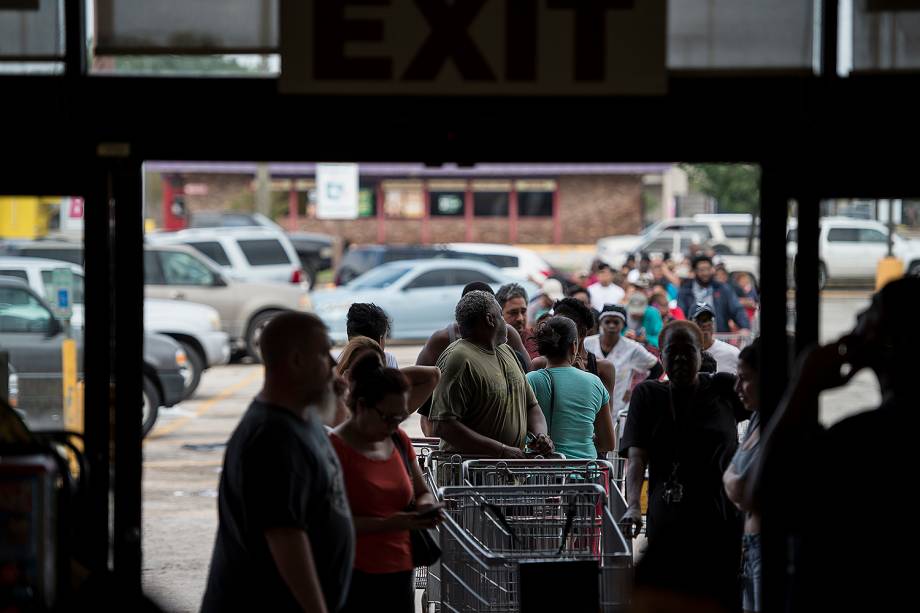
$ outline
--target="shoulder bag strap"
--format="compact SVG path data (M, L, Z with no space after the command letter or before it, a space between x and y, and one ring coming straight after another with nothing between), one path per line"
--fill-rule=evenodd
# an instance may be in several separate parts
M548 367L542 370L548 376L550 388L550 396L549 419L547 426L548 434L552 439L552 424L554 412L555 396L554 379Z
M410 486L413 492L413 500L410 504L410 508L414 508L415 504L415 484L413 474L410 466L410 462L407 449L403 442L402 438L398 432L397 432L390 436L394 444L403 461L403 465L409 478Z

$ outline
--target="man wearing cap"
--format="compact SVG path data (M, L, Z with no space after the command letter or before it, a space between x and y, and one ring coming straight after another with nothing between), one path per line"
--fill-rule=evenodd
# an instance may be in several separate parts
M737 374L737 366L740 350L734 346L714 338L715 324L714 325L715 314L709 303L701 302L695 305L691 313L691 320L697 324L702 332L703 342L702 350L708 353L716 360L717 368L716 372L725 372L733 374Z
M723 333L731 332L730 322L734 322L737 329L746 330L750 328L750 323L745 309L739 302L735 292L732 288L715 280L712 259L708 256L702 255L694 258L692 265L694 279L681 287L678 294L678 305L686 313L692 313L694 304L701 302L707 303L712 309L714 319L715 331Z
M645 378L650 376L657 379L662 370L657 358L648 351L639 343L622 335L627 322L627 313L624 307L617 305L606 305L600 315L600 334L584 338L584 348L600 359L605 359L612 362L617 375L615 380L612 406L614 417L628 404L633 379L637 377Z
M589 286L588 290L591 300L591 306L598 311L602 311L605 304L617 304L621 303L625 295L625 291L619 286L614 284L614 274L609 265L605 263L601 263L598 268L597 275L597 282Z
M644 291L638 290L631 294L628 300L626 309L627 315L626 328L623 336L636 341L657 348L659 335L663 326L661 316L657 309L649 305L648 298Z

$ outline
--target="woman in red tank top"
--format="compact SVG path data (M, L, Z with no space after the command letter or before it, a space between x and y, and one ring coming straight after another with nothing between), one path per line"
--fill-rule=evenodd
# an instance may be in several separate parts
M427 488L409 439L398 425L408 417L407 402L409 383L399 370L384 367L375 353L367 353L350 366L348 401L351 417L331 433L330 437L343 469L345 484L357 535L355 565L345 612L381 610L410 613L414 611L413 567L409 533L410 529L434 527L439 517L423 517L421 512L436 506L436 500ZM398 437L408 454L411 478L393 437Z

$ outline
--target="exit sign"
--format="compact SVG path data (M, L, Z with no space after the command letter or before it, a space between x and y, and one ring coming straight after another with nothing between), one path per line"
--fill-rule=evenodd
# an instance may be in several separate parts
M288 93L430 95L644 95L666 92L666 0L282 0L282 61L281 90Z

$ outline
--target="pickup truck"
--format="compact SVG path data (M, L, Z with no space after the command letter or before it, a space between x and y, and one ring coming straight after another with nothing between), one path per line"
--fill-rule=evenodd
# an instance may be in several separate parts
M821 289L830 284L853 283L870 283L874 280L879 260L887 255L888 227L884 224L876 221L838 217L828 217L820 220L819 249L819 282ZM894 233L893 240L893 254L903 261L905 275L920 275L920 241L908 239ZM797 223L791 219L787 236L787 254L793 264L797 251Z

